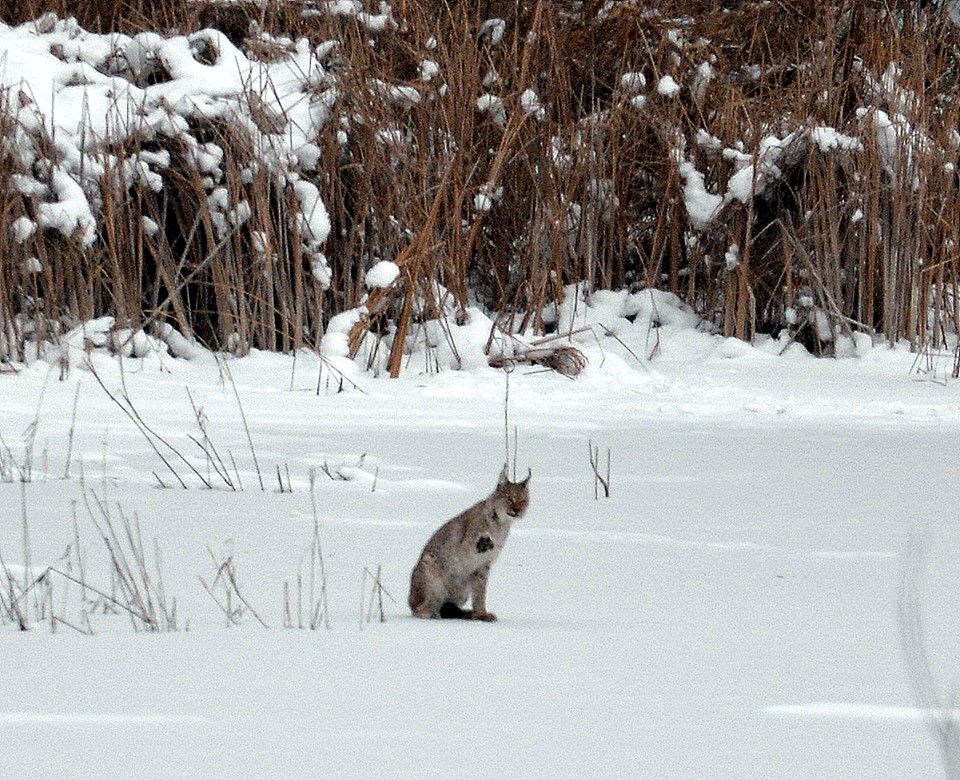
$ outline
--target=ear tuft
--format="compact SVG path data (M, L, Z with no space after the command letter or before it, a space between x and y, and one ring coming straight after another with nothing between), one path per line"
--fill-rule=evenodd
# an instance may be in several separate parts
M532 475L532 469L528 469L528 474L526 478L521 482L519 484L526 486L529 482Z
M509 484L509 480L507 466L505 463L499 475L497 486L498 488L502 488Z

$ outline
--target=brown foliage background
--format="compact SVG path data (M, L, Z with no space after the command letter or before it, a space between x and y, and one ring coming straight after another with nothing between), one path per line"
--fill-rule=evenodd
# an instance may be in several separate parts
M251 223L222 243L212 233L201 176L185 164L170 166L161 197L103 186L98 242L87 248L43 231L21 246L0 230L0 321L17 324L6 357L17 359L27 338L54 338L72 323L109 312L126 328L167 321L215 347L285 349L316 345L330 316L364 301L363 273L377 260L403 258L404 272L384 328L399 316L403 290L429 291L439 281L461 309L475 299L515 327L543 328L539 313L571 282L585 281L591 288L658 287L677 293L725 334L746 338L785 327L819 351L814 311L842 331L858 330L936 347L960 328L960 203L957 198L959 33L942 4L877 2L587 2L393 0L394 27L373 34L351 16L330 16L319 3L285 2L219 4L178 0L73 3L29 1L3 4L3 20L16 24L50 11L74 15L88 30L187 32L216 26L249 53L271 57L262 35L339 42L327 66L336 75L340 97L318 141L324 152L315 180L334 223L325 250L334 274L329 291L317 286L291 232L292 197L265 174L245 182L241 174L256 153L241 132L215 123L196 132L224 148L227 187L242 189L253 207ZM705 228L691 223L685 205L681 158L696 165L711 192L723 194L737 169L735 149L758 165L762 139L789 136L773 178L744 203L731 200ZM822 150L806 132L822 125L861 139L859 151ZM378 98L369 80L419 89L423 99L411 108ZM29 199L6 186L0 188L0 222L31 214ZM621 75L643 73L645 105L637 109ZM897 119L893 152L876 129L877 111ZM477 109L476 100L487 92L503 100L503 121ZM497 45L478 31L492 16L505 20L505 35ZM252 230L268 235L274 251L265 261L250 249ZM533 88L545 111L541 120L521 109L521 94ZM668 74L682 87L675 98L660 96L654 86ZM45 272L28 277L20 271L26 255L40 258ZM418 68L425 57L437 62L439 75L422 81ZM146 236L140 218L145 213L164 228L157 236ZM697 87L697 72L704 61L714 70L710 83ZM478 192L493 198L489 212L474 207ZM15 171L0 155L0 183ZM726 261L732 244L739 248L738 262ZM346 145L336 134L349 125Z

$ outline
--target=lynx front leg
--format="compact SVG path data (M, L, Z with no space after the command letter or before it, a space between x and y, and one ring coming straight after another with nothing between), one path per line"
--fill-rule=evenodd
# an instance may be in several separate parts
M476 620L488 621L492 621L496 620L496 615L486 610L486 595L487 585L491 566L487 564L473 574L471 579L472 601L472 613L471 617Z

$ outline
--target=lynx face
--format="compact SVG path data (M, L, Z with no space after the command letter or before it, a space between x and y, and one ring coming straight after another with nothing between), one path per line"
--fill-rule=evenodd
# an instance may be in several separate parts
M504 471L497 488L497 498L507 515L514 518L521 517L525 512L529 504L529 493L528 484L531 477L530 473L522 482L510 482Z

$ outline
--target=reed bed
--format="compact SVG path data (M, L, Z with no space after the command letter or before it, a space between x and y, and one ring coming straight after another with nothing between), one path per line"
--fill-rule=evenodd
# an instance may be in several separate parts
M306 177L319 189L332 223L323 251L329 262L329 280L317 279L301 238L295 189L258 164L260 151L244 128L216 118L190 129L197 140L222 150L222 183L232 201L249 203L250 218L223 233L209 208L210 184L175 142L129 140L119 153L168 153L161 190L125 185L108 169L96 194L97 239L91 244L44 229L19 242L0 229L0 356L12 362L28 357L28 345L55 341L74 325L107 313L132 331L168 324L211 347L234 351L316 348L331 316L366 302L365 272L380 260L398 261L403 271L364 327L395 335L446 310L459 317L474 302L497 314L500 329L547 333L540 313L574 282L595 289L658 287L677 294L724 334L744 339L785 329L817 354L830 354L836 339L857 331L922 348L943 348L960 330L960 201L958 195L960 36L947 4L878 2L599 2L403 0L357 6L388 21L376 30L355 13L333 14L325 2L218 3L175 0L69 3L30 1L4 5L3 20L11 24L69 11L89 30L180 34L217 27L249 55L268 60L303 37L315 45L331 40L322 62L337 96L316 141L323 154ZM36 217L36 197L9 185L23 167L7 146L0 148L0 223ZM691 211L692 169L718 205L709 216ZM39 139L37 157L56 159L55 138ZM744 171L752 175L746 198L731 196ZM14 114L0 111L0 133L9 138ZM7 106L22 98L12 88L0 97ZM268 129L273 118L265 110L256 123ZM251 116L261 99L251 90Z

